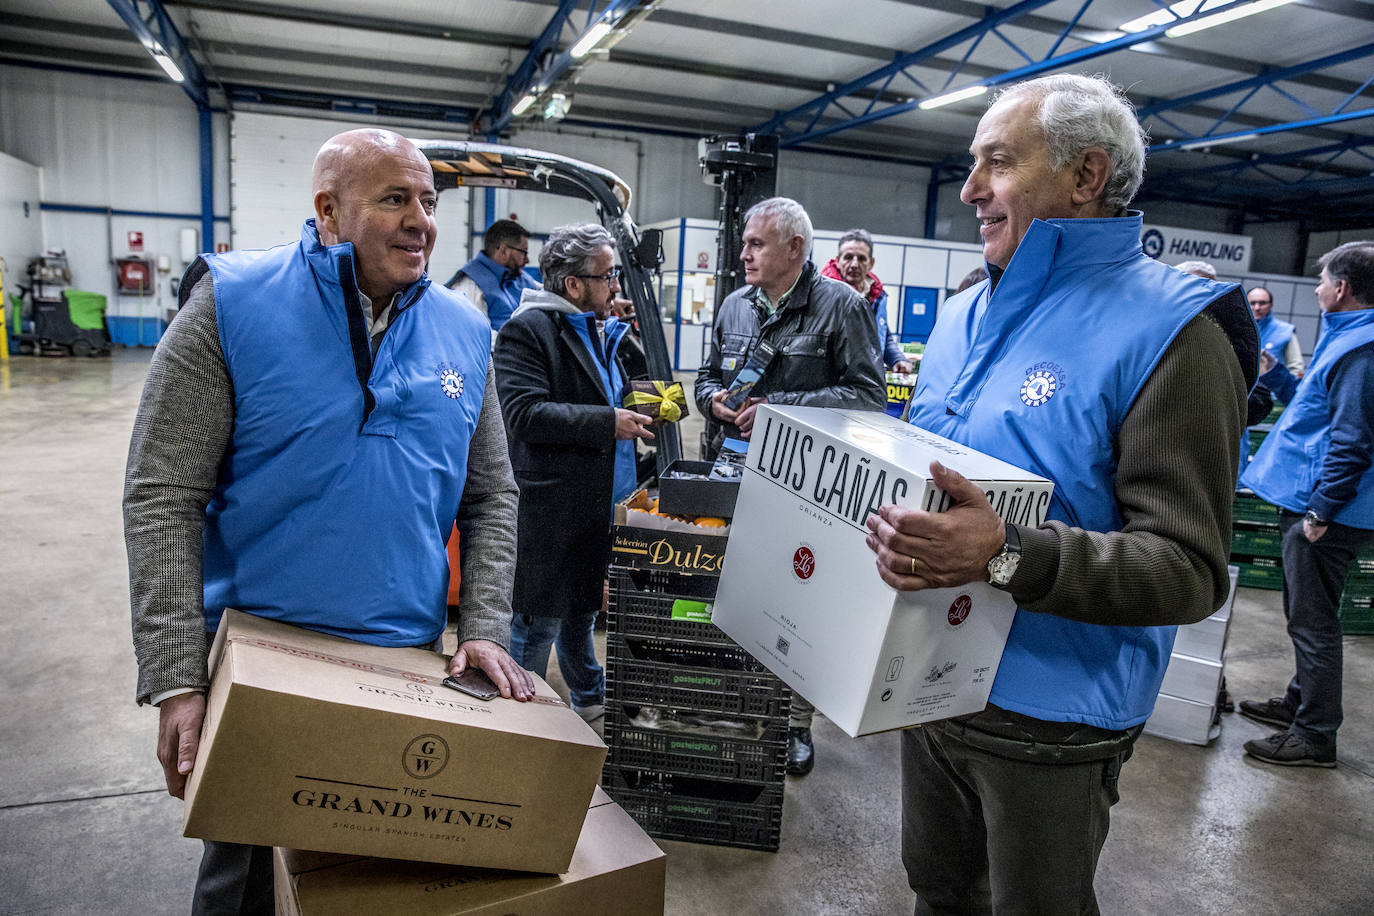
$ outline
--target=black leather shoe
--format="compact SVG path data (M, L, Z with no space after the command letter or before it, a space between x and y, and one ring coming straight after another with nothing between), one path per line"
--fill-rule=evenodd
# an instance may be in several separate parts
M797 776L803 776L811 772L814 766L814 749L810 727L788 727L786 772L790 775Z

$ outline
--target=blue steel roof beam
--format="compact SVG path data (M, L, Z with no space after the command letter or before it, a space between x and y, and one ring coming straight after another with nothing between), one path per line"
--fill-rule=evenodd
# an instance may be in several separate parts
M1260 90L1260 85L1252 88L1226 111L1217 118L1209 129L1199 136L1207 136L1214 132L1230 119L1234 113ZM1314 116L1319 115L1319 112L1310 112ZM1189 131L1183 130L1182 133L1189 135Z
M1333 113L1338 113L1348 105L1364 91L1368 87L1374 82L1374 72L1370 77L1338 105L1333 109Z
M1259 136L1281 133L1330 124L1340 123L1374 117L1374 108L1324 116L1303 121L1291 122L1258 128L1237 130L1233 132L1201 138L1184 138L1152 145L1147 150L1152 154L1180 149L1186 146L1201 146L1208 142L1219 145L1224 142L1233 142Z
M993 28L990 32L1003 41L1008 47L1019 55L1029 64L1035 63L1034 59L1008 38L997 28Z
M1278 86L1274 84L1270 84L1269 89L1288 99L1312 117L1321 116L1322 112Z
M1253 87L1263 87L1273 83L1374 55L1374 43L1369 43L1336 54L1288 67L1271 70L1257 76L1214 88L1171 99L1162 100L1151 105L1139 108L1137 113L1141 120L1162 111L1175 109ZM1370 84L1367 80L1351 97L1357 96Z
M1077 25L1083 15L1095 0L1084 0L1083 4L1068 23L1067 22L1047 54L1046 57L1053 57L1058 50L1060 46L1070 35Z
M184 78L180 86L199 108L209 108L210 104L207 80L180 33L159 0L108 0L109 5L120 17L134 36L150 54L159 47L180 69ZM148 9L146 17L139 9L140 3Z
M1234 172L1244 172L1258 166L1271 164L1282 165L1290 162L1330 154L1325 161L1327 165L1348 152L1374 159L1363 152L1361 147L1374 145L1374 137L1351 137L1344 141L1310 148L1279 153L1253 154L1233 162L1194 169L1172 171L1167 174L1171 178L1191 179Z
M613 31L622 25L640 10L646 15L651 12L657 0L609 0L601 13L590 19L588 28L581 34L586 35L594 25L608 22ZM559 54L545 69L537 81L533 81L522 88L520 95L530 92L541 94L554 86L576 67L580 66L585 62L572 56L571 47ZM498 134L512 123L515 117L507 108L502 112L494 112L487 130L488 134ZM560 4L560 10L566 5L566 1Z
M1247 4L1253 0L1236 0L1201 14L1181 18L1109 41L1095 44L1032 64L982 79L969 85L999 86L1099 57L1154 40L1181 22L1212 15ZM783 136L780 146L787 147L861 126L918 108L919 100L896 104L848 122L840 122L801 135ZM961 31L916 53L920 55L937 46L942 51L953 38L962 35L966 39L974 34L986 33L994 25L985 20L977 25ZM846 94L866 85L873 78L871 74L835 91L848 90ZM1024 2L1001 12L1003 16L1013 11L1023 12ZM808 109L817 100L802 107ZM835 93L828 93L822 100Z
M974 52L979 46L988 33L984 32L975 38L960 60L950 71L940 89L940 92L944 92L963 69Z
M512 107L531 84L540 60L546 52L556 50L563 30L578 4L578 0L562 0L542 31L530 45L523 59L508 78L501 91L492 98L490 106L492 126L490 133L498 132L497 122L505 122Z
M897 56L893 62L832 90L802 105L781 114L749 131L756 133L774 133L785 126L786 121L798 117L816 107L827 107L833 100L851 95L888 75L930 58L941 52L957 46L970 39L984 34L991 28L1053 2L1053 0L1024 0L1002 11L990 10L977 23L959 30L914 52Z

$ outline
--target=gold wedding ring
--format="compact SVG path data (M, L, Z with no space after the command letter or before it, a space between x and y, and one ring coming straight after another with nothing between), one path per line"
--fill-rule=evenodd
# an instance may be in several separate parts
M916 559L914 556L910 558L910 562L911 568L910 575L915 576L916 574Z

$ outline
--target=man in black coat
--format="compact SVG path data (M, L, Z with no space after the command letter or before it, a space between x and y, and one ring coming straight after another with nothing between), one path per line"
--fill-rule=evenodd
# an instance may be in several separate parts
M497 389L504 416L512 465L519 488L518 545L510 655L524 667L544 677L551 645L557 648L560 670L570 689L573 707L588 722L604 715L605 679L595 655L592 628L602 602L604 578L610 555L610 529L614 501L629 495L636 485L634 440L653 438L648 417L620 406L626 378L616 352L629 326L612 316L612 303L619 288L614 240L603 226L590 224L555 228L539 254L544 289L524 291L519 308L498 334L493 357Z

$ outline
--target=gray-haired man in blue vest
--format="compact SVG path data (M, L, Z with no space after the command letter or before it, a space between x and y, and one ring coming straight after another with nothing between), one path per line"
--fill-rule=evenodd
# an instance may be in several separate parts
M1295 652L1296 672L1282 697L1240 703L1242 715L1281 728L1277 733L1245 742L1247 755L1277 765L1335 767L1337 731L1342 721L1343 648L1338 608L1349 567L1374 534L1374 308L1374 241L1346 243L1321 257L1322 275L1315 293L1322 313L1321 335L1302 383L1267 349L1261 358L1262 379L1288 406L1241 477L1241 484L1280 508L1284 575L1283 606Z
M1258 349L1255 327L1238 286L1185 275L1144 255L1140 241L1141 213L1127 210L1143 172L1144 133L1120 92L1100 78L1056 74L1013 86L999 95L981 120L970 148L973 165L960 197L977 210L989 278L947 301L929 341L911 408L911 422L1049 478L1056 484L1047 520L1039 526L1004 524L978 487L936 462L933 478L954 500L944 514L886 505L868 521L882 579L901 591L987 582L1010 593L1019 605L985 711L903 732L903 858L920 913L1096 913L1093 876L1117 793L1118 773L1153 706L1172 649L1175 627L1212 614L1227 596L1231 504L1247 391L1254 382Z

